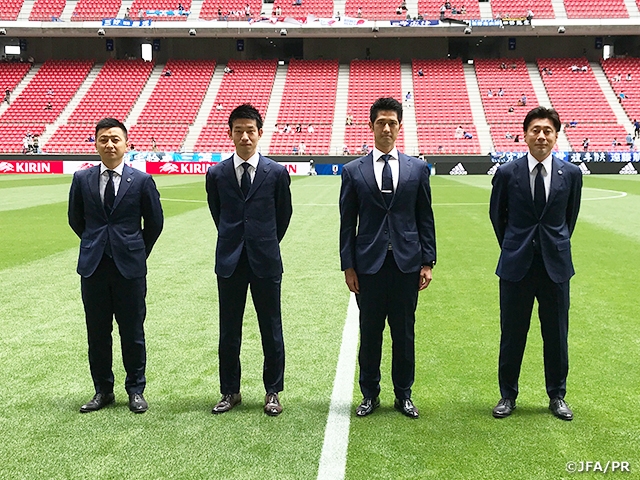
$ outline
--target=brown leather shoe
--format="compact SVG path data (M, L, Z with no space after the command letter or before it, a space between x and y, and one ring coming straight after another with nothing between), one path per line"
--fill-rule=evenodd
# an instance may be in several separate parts
M80 407L80 413L86 413L96 411L101 409L105 407L110 404L114 403L115 397L113 393L96 393L92 399L88 402Z
M212 412L215 414L224 413L230 410L237 405L241 403L241 393L235 393L233 394L227 394L223 395L220 401L213 407Z
M272 416L277 416L281 413L283 409L281 403L280 405L279 397L277 393L268 393L265 397L265 404L264 411L267 415Z

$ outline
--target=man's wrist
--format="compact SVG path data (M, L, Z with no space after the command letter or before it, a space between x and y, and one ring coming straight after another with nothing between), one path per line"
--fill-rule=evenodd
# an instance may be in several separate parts
M436 263L435 261L431 261L423 264L423 268L426 267L431 268L433 269Z

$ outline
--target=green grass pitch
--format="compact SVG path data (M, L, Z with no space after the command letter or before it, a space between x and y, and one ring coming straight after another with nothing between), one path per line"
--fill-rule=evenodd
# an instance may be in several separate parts
M149 413L137 416L128 412L117 335L114 330L116 406L81 416L77 408L93 395L86 353L86 337L76 264L79 242L66 223L66 210L70 176L0 176L0 479L316 479L349 297L338 257L338 196L340 180L336 177L292 177L294 216L282 246L285 268L282 303L287 362L282 415L275 419L262 414L261 348L258 329L251 303L244 320L242 406L217 417L209 412L219 397L217 354L217 293L213 269L216 232L205 202L204 178L192 176L157 176L166 218L165 228L149 260L147 336ZM574 422L562 422L550 415L544 385L539 324L534 318L524 360L518 409L509 419L493 420L490 410L498 400L497 365L499 335L498 284L494 271L499 251L488 217L490 176L432 177L439 261L430 287L420 295L416 326L417 368L413 397L422 417L414 422L394 411L390 371L390 341L387 333L383 358L382 407L367 419L351 418L345 479L524 479L601 478L601 472L572 474L566 470L567 462L629 462L631 472L610 474L622 478L640 478L640 304L638 292L638 252L640 248L640 179L635 176L585 176L582 206L572 245L577 274L571 282L569 403L575 414ZM353 393L353 408L361 400L356 381Z

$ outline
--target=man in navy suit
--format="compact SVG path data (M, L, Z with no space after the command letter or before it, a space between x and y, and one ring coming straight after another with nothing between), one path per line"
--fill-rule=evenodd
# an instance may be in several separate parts
M213 408L212 413L225 413L241 402L240 385L241 370L240 355L242 324L248 287L250 287L261 335L264 356L263 381L266 392L264 411L267 415L276 416L283 412L278 393L283 390L285 356L281 315L281 282L283 270L279 244L288 228L292 212L289 174L284 167L258 153L257 147L263 132L263 121L259 112L250 104L243 104L232 110L229 119L229 137L233 140L236 150L233 156L209 168L206 178L206 188L209 208L218 231L215 270L218 284L220 337L219 342L219 365L221 400Z
M114 377L112 369L112 325L114 315L119 328L124 366L126 371L125 388L129 396L129 409L136 413L143 413L149 407L143 396L146 383L145 372L146 354L143 324L146 316L146 260L163 228L163 214L158 191L151 176L125 165L122 158L128 147L127 128L117 119L106 118L97 123L95 131L96 145L102 164L75 173L70 190L68 218L71 227L81 240L77 271L81 276L81 288L87 325L90 369L96 393L92 400L81 407L80 411L84 413L98 410L114 402Z
M387 318L393 343L392 374L395 397L394 407L410 418L419 418L419 413L411 399L411 388L414 382L415 364L414 329L418 293L429 285L436 260L435 228L431 202L428 165L424 162L400 153L394 145L402 124L402 105L394 98L380 98L371 106L369 126L374 135L375 147L372 152L347 164L343 170L340 197L340 248L341 264L347 286L356 296L360 312L359 384L364 398L356 410L356 415L362 417L369 415L380 403L380 368L383 333Z
M575 274L571 257L570 238L576 225L581 199L582 175L578 167L553 157L552 153L561 125L557 111L539 106L528 113L523 123L525 140L529 148L529 154L499 167L494 177L490 205L490 216L501 251L496 273L500 278L500 310L501 334L499 364L499 382L501 399L493 410L494 418L509 417L515 408L518 391L518 381L535 297L538 302L538 309L544 346L543 350L546 388L550 401L549 407L553 414L562 420L571 420L574 414L564 400L568 370L568 344L569 280Z

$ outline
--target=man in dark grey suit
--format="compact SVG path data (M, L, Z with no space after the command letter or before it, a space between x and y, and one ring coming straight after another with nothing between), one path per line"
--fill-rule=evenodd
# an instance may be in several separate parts
M510 416L516 406L518 382L534 301L538 300L538 309L544 346L544 366L547 393L550 399L549 409L560 419L571 420L574 414L564 400L568 370L568 342L569 280L575 274L571 258L570 239L576 225L581 199L582 175L578 167L553 157L552 153L561 125L557 111L538 106L528 113L523 123L525 140L529 148L529 154L499 167L494 177L490 205L490 216L501 251L496 273L500 278L501 335L499 365L499 382L501 399L493 410L493 417L502 418Z
M263 380L266 392L264 412L271 416L279 415L282 411L278 393L283 390L284 364L285 360L280 301L283 268L279 245L288 227L292 213L289 175L284 167L258 153L257 149L262 133L263 120L260 114L252 105L244 104L234 109L229 116L229 137L233 140L236 150L234 155L209 169L206 178L206 186L209 208L218 231L215 270L218 284L220 337L219 342L219 365L221 400L213 408L212 413L225 413L241 402L240 387L240 351L243 317L246 301L247 290L250 286L261 334L264 355Z
M394 407L410 418L419 418L419 413L411 399L411 388L414 382L415 364L414 329L418 292L429 285L436 259L435 229L431 201L428 165L424 162L400 153L394 145L402 124L402 105L394 98L380 98L371 106L369 126L374 135L375 147L371 153L347 164L343 170L340 197L340 247L341 265L349 291L355 293L360 311L359 381L363 399L356 411L356 416L366 416L379 406L381 350L385 322L388 318L393 345L392 374L395 397Z
M71 227L81 240L77 270L81 277L81 285L88 335L90 369L96 393L93 399L79 409L84 413L98 410L114 402L114 377L112 369L112 325L114 316L118 324L121 341L123 361L126 372L125 388L129 396L129 409L136 413L144 413L149 406L144 398L146 354L143 324L146 316L146 260L163 228L163 214L158 192L152 176L124 165L123 158L128 146L127 129L121 122L112 118L105 118L97 124L95 133L96 147L101 159L101 164L75 173L70 190L68 218Z

